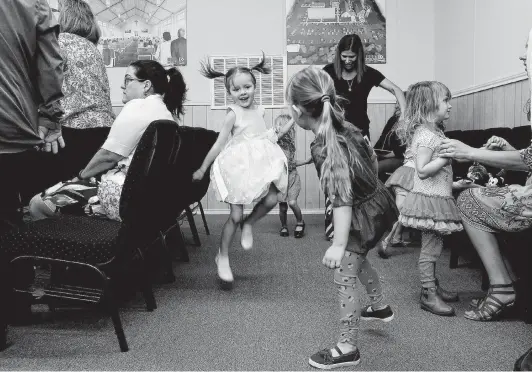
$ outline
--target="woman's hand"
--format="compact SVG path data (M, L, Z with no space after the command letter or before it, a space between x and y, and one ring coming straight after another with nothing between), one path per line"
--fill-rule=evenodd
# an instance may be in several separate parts
M193 182L197 182L201 181L204 177L205 173L205 171L200 168L201 169L199 169L193 173L192 178Z
M463 179L453 182L452 187L453 190L464 190L470 188L475 188L484 187L482 186L474 183L470 180L464 179Z
M440 157L457 159L458 160L470 160L471 155L474 149L460 141L452 139L446 139L442 141L440 146L439 155Z
M323 258L322 263L327 267L332 269L340 267L340 263L345 253L345 247L339 246L334 244L328 248Z
M485 143L484 147L489 150L500 151L508 151L515 150L515 149L508 141L503 138L497 136L493 136Z

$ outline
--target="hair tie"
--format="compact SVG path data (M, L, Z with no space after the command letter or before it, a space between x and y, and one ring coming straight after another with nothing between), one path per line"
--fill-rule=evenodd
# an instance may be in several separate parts
M167 81L170 82L170 76L171 75L167 74Z
M321 102L324 103L326 102L330 102L330 96L328 95L323 95L321 98Z

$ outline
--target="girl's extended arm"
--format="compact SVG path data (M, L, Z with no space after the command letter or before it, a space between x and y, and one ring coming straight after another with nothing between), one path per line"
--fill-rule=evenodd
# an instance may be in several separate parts
M333 217L334 233L333 242L326 252L321 263L330 268L336 268L340 266L340 263L344 255L348 242L351 224L352 212L352 206L342 206L333 208Z
M416 162L416 168L418 175L420 179L425 179L431 177L437 173L441 169L448 164L449 160L445 158L437 158L431 161L433 150L427 147L419 146L418 151Z
M193 175L193 180L201 180L209 167L214 161L221 151L227 140L236 121L236 117L235 113L231 110L229 110L226 116L221 130L215 143L209 151L204 160L201 166Z
M278 138L280 138L282 137L291 129L295 122L293 119L291 119L281 127L279 128L278 133Z

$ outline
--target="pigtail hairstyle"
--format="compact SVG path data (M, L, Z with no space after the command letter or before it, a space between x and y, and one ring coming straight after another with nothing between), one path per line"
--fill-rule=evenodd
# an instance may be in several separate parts
M267 67L266 64L266 58L264 52L262 52L262 59L257 65L253 66L250 70L252 71L254 70L259 72L263 74L270 74L271 72L271 68Z
M246 67L239 66L233 67L225 73L220 72L214 69L210 64L208 60L200 62L200 73L205 77L209 79L216 79L214 78L224 77L224 85L228 93L230 90L232 81L234 77L237 73L247 73L251 75L252 81L256 88L256 79L252 71L257 71L263 74L268 74L271 72L271 68L266 67L266 59L263 51L263 56L261 61L256 65L250 68Z
M134 67L136 77L141 80L149 80L152 85L153 92L164 96L163 101L168 109L177 119L183 115L183 108L186 97L187 87L181 72L176 68L172 68L167 71L159 62L151 60L137 60L129 65Z
M329 75L322 70L314 67L308 67L294 75L290 81L287 91L287 101L304 108L312 117L316 118L319 123L317 139L324 142L323 154L324 160L320 172L320 181L323 190L332 200L337 197L344 201L352 199L353 193L353 179L356 187L363 183L372 182L374 187L375 174L359 161L360 155L356 147L345 138L344 113L338 102L339 98L336 94L333 82Z
M220 77L226 77L226 74L223 73L216 70L212 67L211 66L208 60L204 60L206 61L200 61L200 73L205 77L209 79L214 79Z
M402 144L411 145L414 134L417 128L422 125L433 124L439 129L443 130L443 123L436 123L436 113L439 107L439 100L443 97L449 99L451 98L451 94L448 88L442 83L435 81L423 81L412 85L409 89L406 98L406 107L404 115L404 121L399 122L396 132Z

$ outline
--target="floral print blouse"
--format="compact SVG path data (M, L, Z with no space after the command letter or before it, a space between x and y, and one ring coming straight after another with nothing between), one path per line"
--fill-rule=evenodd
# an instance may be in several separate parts
M109 82L102 56L95 45L85 38L69 33L60 33L59 38L59 43L63 60L64 81L62 86L64 97L61 102L65 113L61 121L62 126L78 129L83 129L99 127L110 127L115 119L111 103Z

